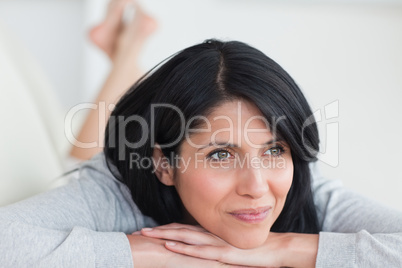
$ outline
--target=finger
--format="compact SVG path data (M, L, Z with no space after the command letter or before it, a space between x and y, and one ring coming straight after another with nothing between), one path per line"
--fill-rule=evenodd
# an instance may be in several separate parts
M168 240L173 240L190 244L213 244L214 242L209 235L206 235L206 233L193 230L185 228L165 229L153 228L155 229L145 228L141 230L141 234L145 236L150 237Z
M176 229L185 228L197 231L203 231L208 232L204 228L199 225L192 225L176 223L172 223L170 224L154 227L157 229Z
M161 229L155 228L151 229L147 228L141 229L141 234L148 237L160 238L161 239L172 240L194 245L199 245L203 244L212 245L222 245L223 241L219 238L207 232L201 232L185 228L165 229Z
M209 232L203 228L199 225L190 225L175 223L171 223L173 224L170 224L159 226L152 228L146 227L132 233L133 234L141 234L141 230L149 231L155 229L176 229L185 228L196 231L203 232Z
M203 231L207 231L200 225L196 225L184 224L175 222L170 224L162 225L155 228L185 228L193 230Z

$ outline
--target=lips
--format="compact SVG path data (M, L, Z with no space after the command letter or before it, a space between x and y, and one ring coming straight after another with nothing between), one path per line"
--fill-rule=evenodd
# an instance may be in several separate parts
M268 215L271 209L271 207L269 206L265 206L265 207L242 209L229 212L230 215L243 222L250 223L258 223L264 221L265 219Z

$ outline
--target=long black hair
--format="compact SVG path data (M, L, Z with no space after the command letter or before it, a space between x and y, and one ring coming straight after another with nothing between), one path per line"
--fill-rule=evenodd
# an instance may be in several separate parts
M214 40L208 40L200 44L184 49L173 56L160 66L151 71L130 88L117 104L112 113L106 128L104 152L109 165L118 168L111 168L117 178L129 187L133 199L143 214L151 217L161 224L179 222L183 217L183 205L174 187L162 184L153 172L152 165L147 168L138 165L138 161L151 159L155 143L163 145L162 151L167 158L178 154L183 137L183 122L200 115L207 116L212 109L227 100L240 99L247 100L255 104L271 125L277 126L275 135L286 141L291 150L294 167L294 177L283 210L270 230L278 232L318 233L318 223L311 190L309 163L316 160L319 144L318 130L315 121L311 119L312 112L303 94L292 78L274 61L258 50L244 43L235 41L225 42ZM173 109L170 105L178 108ZM311 121L306 125L307 120Z

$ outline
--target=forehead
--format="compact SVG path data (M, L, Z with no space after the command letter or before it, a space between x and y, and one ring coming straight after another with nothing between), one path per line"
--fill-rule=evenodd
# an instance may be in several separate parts
M266 119L258 108L252 103L248 101L244 100L234 100L225 102L213 109L211 113L206 117L207 121L210 123L212 128L218 128L235 126L238 127L248 127L265 129L269 129L269 125Z
M190 133L191 139L196 144L203 144L211 142L218 142L239 144L244 144L244 140L249 144L261 144L265 143L273 138L269 128L269 125L267 120L260 111L253 103L243 100L234 100L225 102L214 108L208 116L201 119L202 123L199 125Z

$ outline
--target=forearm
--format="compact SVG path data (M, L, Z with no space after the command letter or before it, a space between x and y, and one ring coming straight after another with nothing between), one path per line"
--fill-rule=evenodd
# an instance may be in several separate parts
M54 230L26 224L20 222L0 220L0 257L2 260L1 266L4 267L103 267L132 267L131 254L129 244L123 233L101 232L97 232L81 227L75 227L68 231Z
M290 250L286 259L286 261L290 262L288 266L285 261L286 266L293 267L315 267L318 248L319 237L315 234L292 234L292 239L290 245Z
M402 212L387 207L366 197L360 195L343 187L339 181L316 177L313 186L314 196L321 228L323 232L320 233L319 246L316 265L319 267L402 267L402 257L399 256L402 251Z
M278 263L280 267L302 267L304 268L315 267L316 260L318 248L319 238L317 234L284 233L271 233L268 238L267 242L263 247L265 252L261 252L261 256L268 256L274 252L274 254L278 259L277 263ZM272 266L272 259L266 258L267 261L266 266Z
M345 234L339 233L330 233L324 232L320 233L319 247L316 265L316 267L374 267L402 267L402 257L399 252L402 252L402 233L386 234L371 234L366 231L361 231L357 233L349 233Z

